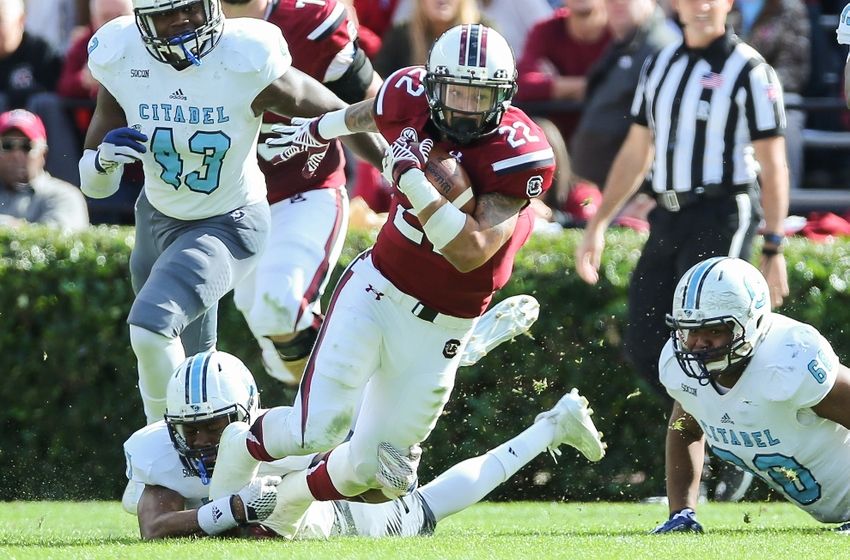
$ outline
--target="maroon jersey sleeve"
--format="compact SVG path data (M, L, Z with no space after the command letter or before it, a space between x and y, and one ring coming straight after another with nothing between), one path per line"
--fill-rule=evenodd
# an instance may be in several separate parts
M281 0L268 17L268 21L276 25L281 29L290 49L293 59L293 66L322 82L329 67L335 56L348 44L356 38L356 28L349 19L344 4L335 0L327 0L323 2L304 2L300 0Z
M293 61L293 66L321 82L338 53L356 38L355 28L344 5L336 0L327 0L323 2L304 2L300 0L281 0L268 15L267 20L280 28L289 46ZM333 142L315 174L309 178L304 178L301 174L307 155L301 154L288 161L274 165L268 160L274 155L262 144L268 137L269 123L288 122L286 118L270 113L265 113L263 131L260 137L259 156L260 167L266 177L269 203L274 203L303 192L320 188L339 187L345 183L344 169L345 161L340 142Z
M429 120L429 110L423 82L426 71L423 66L414 66L400 69L389 76L384 82L375 98L374 107L375 122L380 132L388 142L394 142L405 128L411 127L416 130L420 140L427 137L424 130Z

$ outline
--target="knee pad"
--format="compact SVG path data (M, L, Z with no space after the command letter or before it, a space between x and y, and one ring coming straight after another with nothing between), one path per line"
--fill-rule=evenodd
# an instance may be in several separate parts
M273 342L274 345L281 359L285 362L291 362L298 361L309 356L318 335L319 328L321 321L317 319L311 326L297 333L295 337L285 342Z

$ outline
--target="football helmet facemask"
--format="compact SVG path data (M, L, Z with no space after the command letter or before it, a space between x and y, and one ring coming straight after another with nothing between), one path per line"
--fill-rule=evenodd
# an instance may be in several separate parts
M671 333L676 358L685 373L705 385L715 376L724 372L733 365L751 357L755 349L768 330L770 309L770 298L767 283L760 271L744 260L730 257L714 257L701 262L689 269L679 281L674 294L672 313L666 316L667 325L673 329ZM691 330L714 327L721 327L725 325L732 330L732 338L729 344L719 348L691 349L686 345Z
M426 65L425 88L432 122L451 139L459 143L467 143L496 130L516 91L516 67L513 52L505 39L492 29L480 24L465 24L451 28L436 40L430 51Z
M175 371L168 382L165 420L172 442L189 470L207 484L212 473L218 449L218 442L200 448L191 446L186 437L187 427L220 419L227 418L227 424L236 421L250 422L257 414L259 403L258 391L254 380L249 370L237 357L224 352L212 351L197 354L185 360Z
M221 38L224 24L224 19L219 0L133 0L135 19L143 41L149 53L158 61L178 66L191 64L199 65L201 58L209 53ZM195 5L204 10L205 22L194 30L188 30L172 36L160 37L155 27L155 17L170 12L190 9Z

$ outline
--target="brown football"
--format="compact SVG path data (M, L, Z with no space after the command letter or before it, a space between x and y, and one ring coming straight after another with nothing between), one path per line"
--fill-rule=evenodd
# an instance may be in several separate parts
M444 149L435 145L430 152L429 159L425 169L425 174L430 183L444 196L464 213L471 214L475 211L476 202L469 177L458 161Z

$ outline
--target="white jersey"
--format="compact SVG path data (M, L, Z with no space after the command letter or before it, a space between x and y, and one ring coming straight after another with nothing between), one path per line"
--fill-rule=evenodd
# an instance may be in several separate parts
M313 502L303 514L295 539L327 538L334 536L412 536L432 533L436 523L433 514L418 491L402 499L382 504L369 504L349 502ZM128 438L124 445L128 479L145 485L165 487L185 497L185 509L196 509L208 501L209 486L202 483L201 479L187 468L171 441L166 423L159 421L140 429ZM308 468L314 455L288 457L269 463L261 463L258 475L274 475L281 476Z
M842 522L850 519L850 431L836 423L818 416L810 409L827 395L835 383L839 361L830 345L815 328L778 314L771 314L769 330L737 383L724 395L711 386L703 386L685 374L675 357L671 340L664 346L659 362L660 378L670 395L700 424L713 453L720 458L752 472L821 522Z
M172 218L194 220L228 213L240 207L262 201L266 198L265 180L256 160L256 145L262 117L253 115L251 104L259 93L289 69L292 57L278 27L262 20L249 18L227 19L219 42L201 61L180 71L153 58L146 50L132 15L114 19L99 29L89 42L89 67L93 76L114 96L126 114L127 124L148 135L147 152L142 155L147 198L156 209Z

